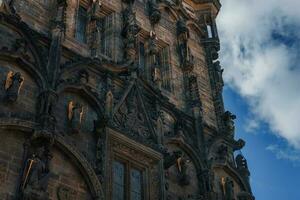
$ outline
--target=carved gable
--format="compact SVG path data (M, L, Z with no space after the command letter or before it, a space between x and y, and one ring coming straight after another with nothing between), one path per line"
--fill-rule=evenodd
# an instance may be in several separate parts
M145 140L150 139L156 139L156 138L151 120L149 120L149 116L145 108L145 105L142 96L138 87L133 81L125 92L122 98L114 110L113 117L113 125L126 132L129 136L137 138L141 138Z

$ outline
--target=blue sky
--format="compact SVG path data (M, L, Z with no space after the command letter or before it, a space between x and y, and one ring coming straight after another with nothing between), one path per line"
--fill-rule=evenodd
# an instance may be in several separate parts
M242 151L248 160L251 173L251 180L253 192L257 200L300 200L300 70L300 0L222 0L222 7L217 20L221 45L220 60L224 70L224 80L226 85L224 89L225 107L237 115L236 126L236 137L246 139L247 145Z

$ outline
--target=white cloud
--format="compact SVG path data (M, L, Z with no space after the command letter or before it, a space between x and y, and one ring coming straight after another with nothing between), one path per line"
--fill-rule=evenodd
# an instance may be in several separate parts
M283 1L277 0L222 0L223 7L218 18L218 24L221 43L221 63L225 69L224 74L225 82L246 98L256 118L269 124L271 130L276 134L284 138L295 147L300 149L300 63L300 25L300 13L298 9L300 6L300 0L287 0ZM290 42L282 42L288 38ZM273 39L275 34L278 39Z
M268 146L267 145L266 150L267 150L275 154L277 159L282 160L289 160L295 163L295 164L299 164L300 162L300 156L299 151L296 150L292 148L288 147L281 147L278 145L273 144Z

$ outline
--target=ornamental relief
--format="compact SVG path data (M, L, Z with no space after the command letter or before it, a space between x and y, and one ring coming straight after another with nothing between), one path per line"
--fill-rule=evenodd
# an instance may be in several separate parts
M127 146L116 141L115 140L112 144L113 151L116 152L120 153L127 156L127 157L131 159L140 162L138 163L142 163L148 166L151 166L157 164L157 160L155 160L149 157L137 150L131 148Z
M142 151L138 148L144 148L139 146L135 148L133 146L136 144L123 143L120 141L112 139L110 143L111 150L112 154L117 154L123 158L125 158L130 161L136 162L140 164L145 167L146 173L146 177L145 177L149 185L149 200L157 200L162 199L162 182L161 175L162 171L161 158L157 158L157 155L152 155L152 153ZM109 160L111 160L108 162L112 163L113 159L114 159L112 155Z

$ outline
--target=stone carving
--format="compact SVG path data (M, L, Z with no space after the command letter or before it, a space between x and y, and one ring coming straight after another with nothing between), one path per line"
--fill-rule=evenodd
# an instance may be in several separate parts
M68 187L62 185L58 187L57 190L57 196L58 200L71 200L75 198L76 198L76 191L75 191Z
M4 88L5 87L6 94L5 98L7 102L12 103L16 101L17 101L19 94L21 88L24 81L24 79L19 71L15 73L11 71L9 71L7 75L7 76Z
M137 23L135 12L133 11L133 7L130 3L123 12L123 27L122 34L124 38L124 42L125 58L130 59L133 63L136 59L136 52L137 40L137 36L141 29Z
M151 66L150 66L152 74L152 80L160 89L161 85L161 74L159 66L159 60L157 44L157 37L155 32L151 30L150 35L148 42L148 52L150 60Z
M80 131L82 122L83 114L83 106L79 103L75 103L72 101L70 101L68 105L68 113L67 111L68 121L71 135L72 134L78 134Z
M161 13L159 9L158 8L157 1L155 0L148 0L148 5L149 15L150 23L153 25L158 23L161 18Z
M234 195L234 183L232 179L228 177L225 177L227 178L222 177L221 181L223 192L224 198L225 196L225 200L235 200Z
M241 139L239 139L236 141L234 140L232 145L233 151L241 150L245 145L245 141Z
M212 192L214 188L214 184L215 176L213 172L209 170L203 170L202 172L198 174L199 180L201 184L202 188L201 186L201 194L206 194L204 193Z
M217 154L215 159L221 161L221 162L225 162L227 160L228 152L228 147L226 145L222 144L217 148L216 154Z
M41 124L41 127L44 129L48 129L51 131L52 131L56 128L55 127L56 120L53 114L53 108L56 102L57 102L58 96L54 91L48 90L50 91L45 91L40 94L39 97L39 101L38 110L39 114L38 116L38 120Z
M97 19L96 15L97 11L101 8L102 4L102 1L100 0L92 0L90 5L88 9L89 20L92 21L90 20L95 20Z
M240 154L238 156L237 154L235 161L236 159L236 164L238 169L246 169L248 170L247 160Z
M236 119L236 116L231 113L230 111L226 111L223 116L224 123L225 127L225 131L226 135L231 136L229 137L234 137L235 126L234 125L234 119Z
M105 181L104 180L105 173L104 169L105 165L105 155L107 154L103 153L106 149L106 135L105 128L107 124L107 119L105 118L99 118L98 120L94 121L94 132L97 136L96 155L95 167L95 171L97 175L101 182Z
M183 154L183 152L181 151L174 151L172 154L167 152L164 152L164 160L163 165L164 163L164 169L166 170L170 168L171 166L175 165L177 161Z
M187 174L188 164L189 160L188 160L182 155L181 157L177 158L176 162L177 166L178 174L178 181L180 185L185 186L190 184L190 178Z
M34 147L29 154L28 158L26 161L21 184L22 200L45 200L49 199L49 195L47 191L48 183L50 176L49 163L52 157L50 153L48 145L39 145Z
M189 32L187 26L186 28L185 20L184 22L181 18L177 23L177 30L178 48L179 56L182 68L189 71L193 69L194 63L194 59L189 47L188 48L188 44Z
M216 71L216 83L219 88L217 89L221 90L221 88L222 88L224 84L223 77L223 73L224 69L221 68L220 63L221 62L217 61L213 63L215 71Z
M153 126L150 126L150 121L148 117L143 102L139 99L143 98L138 94L138 89L134 86L124 99L124 101L119 105L117 107L113 117L113 122L116 127L124 131L131 137L139 140L146 143L153 143L154 137L154 131L152 130Z

